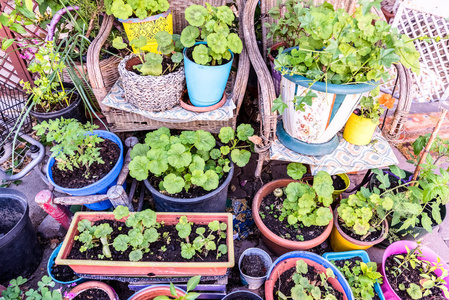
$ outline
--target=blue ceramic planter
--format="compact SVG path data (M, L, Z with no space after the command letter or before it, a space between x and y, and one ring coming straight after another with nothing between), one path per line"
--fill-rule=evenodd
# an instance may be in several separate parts
M331 263L326 259L316 254L311 252L301 251L293 251L285 254L279 257L271 266L267 273L267 278L270 278L271 273L274 268L280 263L284 260L291 258L303 258L308 259L317 263L318 263L326 268L330 268L343 288L348 300L354 300L354 298L350 287L346 279L340 271Z
M93 133L104 139L110 140L118 145L120 149L120 153L119 158L116 164L110 172L104 177L98 181L92 184L79 189L67 188L62 187L58 185L53 181L52 172L51 168L55 163L54 157L51 157L47 165L47 177L50 182L56 189L66 193L70 195L77 196L84 196L100 194L106 194L107 190L112 186L116 185L118 177L123 165L123 154L124 150L123 145L119 137L113 133L108 131L98 130L94 130ZM86 205L89 209L96 210L103 210L111 208L113 206L109 200L106 200L101 202Z
M83 282L86 280L82 278L78 278L74 280L65 282L64 281L60 281L55 278L51 272L55 259L57 256L62 246L62 243L55 248L48 260L47 265L47 272L53 281L65 285L69 285L74 283L78 284Z
M323 256L326 259L330 261L334 260L345 260L350 259L356 257L360 257L364 263L366 263L370 262L370 259L367 252L363 250L352 250L354 251L336 252L332 252L324 253ZM381 300L385 300L385 298L382 292L380 285L376 282L374 286L374 289L377 294Z
M184 62L185 72L188 94L191 102L194 106L205 107L214 105L221 100L224 93L234 57L234 55L231 51L231 60L225 64L217 66L207 66L196 64L194 61L190 60L186 54L188 48L185 48L183 52L184 56ZM206 42L198 42L194 45L202 44L206 44Z

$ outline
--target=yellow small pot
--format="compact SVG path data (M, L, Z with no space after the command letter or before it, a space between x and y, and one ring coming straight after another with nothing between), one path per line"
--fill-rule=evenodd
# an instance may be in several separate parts
M122 19L117 19L122 23L126 33L129 40L130 41L141 36L145 36L147 39L147 45L140 49L144 51L157 53L158 46L155 37L156 32L165 31L173 35L173 20L171 11L170 9L163 13L156 15L148 17L145 19L132 18L124 20ZM140 52L133 47L134 54Z
M364 250L369 248L383 241L386 237L388 233L388 222L384 219L383 226L384 231L382 236L378 239L374 241L370 242L365 242L357 240L344 233L339 225L338 219L339 219L337 208L335 208L334 213L334 226L331 233L330 238L330 242L332 249L336 252L340 252L354 250Z
M352 144L361 146L366 145L370 143L375 130L379 122L373 123L371 119L362 117L352 113L347 122L343 134L345 140Z
M334 192L332 193L334 201L338 199L341 194L348 188L350 184L350 180L347 174L337 174L345 183L345 188L340 190L334 190Z

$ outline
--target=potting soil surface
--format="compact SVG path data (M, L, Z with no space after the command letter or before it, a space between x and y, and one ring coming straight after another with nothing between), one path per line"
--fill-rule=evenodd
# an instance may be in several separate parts
M253 277L262 277L266 275L267 271L265 264L261 256L256 254L252 254L250 255L245 255L242 260L241 265L241 269L244 274Z
M340 217L339 216L338 221L339 225L343 232L352 238L356 240L366 242L370 242L374 241L378 239L382 236L383 230L381 226L378 227L381 229L370 232L368 232L366 237L355 233L344 225ZM365 237L363 240L361 238Z
M275 282L273 293L273 299L278 299L277 291L283 292L281 293L290 298L292 288L296 285L292 277L296 271L296 266L286 271L280 275L279 279ZM323 285L322 286L321 280L319 274L312 266L308 266L308 270L307 274L302 274L302 276L308 278L309 282L313 284L319 288L323 296L329 293L333 295L339 300L343 300L343 294L335 289L330 285L331 288L327 291Z
M67 282L75 280L78 278L70 267L66 265L53 265L51 268L51 272L54 278L58 280L63 282Z
M36 112L40 113L57 112L69 106L74 102L76 101L78 95L71 93L67 95L67 101L63 100L58 102L54 104L51 105L53 106L49 109L44 109L40 104L36 104L33 109ZM67 87L65 91L68 91Z
M5 197L0 199L0 238L7 234L18 222L24 214L24 209L20 202L12 198Z
M311 240L321 235L325 231L326 226L317 226L313 225L308 227L300 227L303 225L299 225L298 228L295 228L288 223L286 218L282 221L279 220L279 216L281 215L282 204L286 196L279 197L279 198L276 197L271 193L261 201L261 204L259 210L262 221L268 229L277 235L285 239L293 241L306 241Z
M345 273L342 269L345 265L346 262L349 262L348 267L351 271L351 273L355 265L359 265L359 262L363 262L363 260L359 257L354 257L350 259L345 259L332 261L332 262L340 271L346 278ZM376 292L375 291L373 286L374 298L373 296L372 300L380 300L380 298ZM351 285L349 281L347 282ZM352 285L351 288L352 290Z
M217 250L209 250L207 254L197 252L195 256L188 260L181 256L181 243L187 240L179 238L175 225L164 225L157 229L160 235L159 239L155 242L151 243L147 253L144 253L141 261L164 262L224 262L228 261L228 254L222 256L217 259ZM110 249L112 257L109 259L105 257L101 259L102 260L129 261L129 254L132 250L131 246L125 252L116 251L112 245L115 238L121 234L127 234L130 228L126 227L125 223L111 220L101 220L93 223L97 225L107 223L114 229L108 240L110 244ZM73 244L73 246L68 256L68 259L85 259L100 260L98 256L103 254L101 245L80 253L79 249L84 244L77 240ZM198 235L195 230L200 227L206 227L206 233L205 234L206 238L210 231L206 225L199 225L193 224L189 239L191 243ZM213 234L216 245L216 249L222 244L226 244L226 239L220 239L215 231ZM168 232L168 238L163 238L163 232ZM165 246L165 251L162 247Z
M399 262L394 259L395 255L392 255L387 258L385 262L386 275L386 279L397 295L403 300L413 300L413 298L409 296L408 292L406 291L410 286L411 283L414 283L420 287L421 287L420 282L424 279L419 275L422 274L418 265L414 269L409 262L404 263L401 267L402 272L398 272L398 274L393 274L392 271L394 267L398 267L402 259L399 259ZM446 299L443 294L440 288L435 286L430 289L431 293L429 295L419 298L422 300L442 300ZM406 287L403 291L398 286L402 284ZM438 277L434 272L430 272L430 276Z
M84 291L79 294L75 297L74 296L73 300L110 300L110 299L107 293L104 291L100 289L90 289L85 291Z
M89 171L86 173L87 169L84 165L71 171L69 170L58 170L56 162L52 167L52 173L54 182L58 185L67 188L81 188L94 183L106 176L113 168L116 164L120 155L120 149L117 144L107 139L103 139L105 140L97 145L100 147L100 156L103 160L105 164L94 163L89 167ZM85 174L89 174L86 179Z
M331 178L332 176L334 190L341 190L345 189L346 185L345 182L340 176L336 175L332 175Z

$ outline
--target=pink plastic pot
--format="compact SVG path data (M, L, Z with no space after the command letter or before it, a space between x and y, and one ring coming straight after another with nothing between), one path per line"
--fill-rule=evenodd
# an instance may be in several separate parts
M417 247L417 243L413 241L401 240L403 241L398 241L388 246L384 253L382 260L382 267L381 272L384 277L383 283L381 286L382 291L386 299L391 300L401 300L394 291L390 285L386 277L385 268L385 262L388 257L392 255L401 254L407 253L406 245L409 249L413 249ZM431 262L437 262L439 256L429 248L424 246L421 247L423 256L418 258ZM441 264L445 269L449 271L449 266L445 262L441 260ZM449 288L449 275L443 279L447 282L446 287ZM442 274L442 271L439 269L434 272L439 276Z

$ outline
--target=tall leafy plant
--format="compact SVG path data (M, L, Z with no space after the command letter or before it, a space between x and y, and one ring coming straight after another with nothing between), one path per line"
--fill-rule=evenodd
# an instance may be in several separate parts
M193 48L192 56L195 62L201 65L221 65L224 60L230 60L232 56L230 51L240 54L243 49L243 43L237 34L233 32L234 28L232 27L235 16L232 10L227 6L214 7L206 2L206 8L200 5L190 5L185 12L185 17L189 24L181 33L181 41L184 46L188 48L193 47L198 40L202 40L206 43L197 45Z

